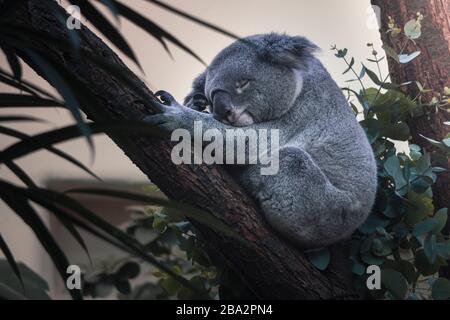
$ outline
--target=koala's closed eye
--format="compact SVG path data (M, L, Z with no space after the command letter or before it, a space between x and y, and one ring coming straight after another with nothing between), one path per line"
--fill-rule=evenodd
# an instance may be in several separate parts
M242 79L238 81L237 81L235 85L236 90L239 94L243 92L250 84L251 80L249 79Z

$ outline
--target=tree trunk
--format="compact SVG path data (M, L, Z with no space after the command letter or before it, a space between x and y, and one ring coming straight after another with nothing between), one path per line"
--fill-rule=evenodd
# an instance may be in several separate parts
M422 36L416 40L417 47L410 41L404 52L421 51L421 55L406 65L399 64L392 59L388 58L389 69L392 81L396 83L402 83L408 81L419 81L427 89L431 89L437 92L442 92L444 87L450 87L450 1L446 0L371 0L372 4L381 7L381 38L384 44L394 48L398 53L403 43L396 37L391 37L388 32L388 17L392 17L399 27L403 27L407 21L416 17L417 11L424 15L422 22ZM419 145L430 152L435 152L434 148L418 134L440 141L449 133L448 127L443 123L450 120L450 113L442 110L435 114L434 110L422 116L412 118L409 123L412 134L411 142ZM439 174L437 181L433 188L434 204L436 208L450 208L450 172ZM411 96L415 96L418 89L412 85L407 88L407 93ZM424 97L429 102L433 96L432 92ZM447 235L450 230L450 221L447 221L446 231ZM450 159L447 157L446 168L450 170ZM450 268L443 272L450 278Z
M243 280L256 297L264 299L329 299L353 296L352 281L346 251L342 245L335 246L332 251L332 263L326 272L321 272L313 267L303 255L291 245L283 241L268 227L254 203L220 166L194 165L173 165L170 156L170 143L153 138L131 136L125 137L112 137L130 159L169 197L197 207L219 218L245 239L248 244L244 245L232 238L225 237L207 228L199 226L203 236L207 239L213 250L222 254L229 265ZM46 55L50 55L62 64L64 70L85 84L85 88L95 97L96 104L81 107L92 121L102 121L114 119L142 120L150 111L143 106L141 96L124 86L112 75L86 59L78 59L74 56L38 39L32 39L32 42L44 46ZM7 15L12 22L62 39L67 39L66 29L55 17L48 5L50 0L23 0ZM111 63L124 68L135 82L144 92L148 100L154 99L150 91L99 38L83 26L79 31L82 49L87 50Z

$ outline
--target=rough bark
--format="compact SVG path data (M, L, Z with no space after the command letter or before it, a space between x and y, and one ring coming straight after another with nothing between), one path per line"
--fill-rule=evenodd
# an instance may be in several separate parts
M201 165L174 165L171 160L169 143L152 138L131 136L122 137L112 137L130 159L169 197L195 206L218 217L246 240L246 245L218 234L212 230L200 226L202 233L215 250L222 253L228 263L243 279L249 288L259 299L328 299L353 296L352 282L345 251L340 244L332 249L332 263L326 272L321 272L314 268L301 253L292 246L279 238L266 224L254 203L221 167ZM92 121L101 121L112 119L142 120L149 112L142 103L142 99L136 92L124 86L112 75L85 59L78 59L74 56L38 39L33 39L32 42L45 46L46 53L59 61L66 72L80 80L94 97L96 104L81 107ZM67 37L65 28L55 18L49 9L47 0L24 0L7 15L16 24L28 27L63 39ZM152 93L99 38L83 26L79 31L82 48L96 54L109 62L123 67L141 88L149 101L153 98Z
M410 42L406 48L405 52L421 51L421 55L407 65L400 65L390 58L388 59L389 69L392 81L396 83L402 83L408 81L418 81L427 89L431 89L441 93L444 87L450 87L450 1L444 0L371 0L372 4L381 7L381 27L380 32L383 43L400 51L404 41L400 41L386 33L388 29L387 25L389 16L393 18L399 27L403 27L407 21L416 17L416 13L420 11L424 16L422 23L422 36L416 40L417 46ZM435 152L434 148L422 138L418 134L441 141L448 133L448 127L443 123L450 120L450 113L441 110L436 113L434 111L419 117L412 118L409 123L412 133L411 142L419 145L430 152ZM450 171L439 175L436 183L433 188L434 202L436 208L450 208ZM409 86L406 92L414 97L417 93L416 86ZM430 101L434 94L430 93L425 96L425 101ZM450 220L445 228L448 235L450 229ZM447 158L446 168L450 170L450 159ZM450 269L445 272L450 278Z

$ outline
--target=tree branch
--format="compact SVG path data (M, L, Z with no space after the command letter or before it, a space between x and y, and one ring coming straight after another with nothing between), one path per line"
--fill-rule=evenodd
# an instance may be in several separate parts
M258 298L267 299L329 299L337 297L348 297L353 294L351 275L346 252L344 245L338 245L332 248L332 262L327 272L321 272L313 267L302 254L291 245L280 239L266 224L254 203L226 172L222 167L202 165L173 165L170 155L171 147L169 143L152 138L120 135L120 137L112 137L125 153L169 198L185 202L212 214L223 221L247 241L247 246L233 239L224 237L205 227L197 226L214 250L224 255L225 259ZM149 112L142 102L142 97L127 87L123 86L117 78L86 59L80 59L38 39L31 40L46 48L45 54L53 57L63 66L64 71L77 78L95 98L96 105L82 106L83 111L94 121L101 121L117 119L142 120ZM25 0L7 15L17 25L21 25L63 39L67 39L67 31L63 25L57 21L49 7L49 0ZM151 92L123 63L113 51L83 25L79 32L82 49L90 51L108 62L124 68L145 94L148 101L154 99Z

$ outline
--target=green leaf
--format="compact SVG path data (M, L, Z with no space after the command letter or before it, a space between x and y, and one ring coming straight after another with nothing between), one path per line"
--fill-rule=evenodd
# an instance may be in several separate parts
M385 257L391 254L392 252L391 246L391 242L386 239L381 238L375 238L372 243L372 253L377 256L384 257Z
M409 147L410 151L410 155L411 159L415 161L419 160L422 156L421 150L420 146L419 146L415 144L410 144Z
M345 74L350 71L353 66L355 62L355 60L353 56L350 62L348 68L341 74Z
M403 188L407 185L407 182L404 177L403 172L401 169L399 160L397 156L395 155L391 155L384 163L384 168L389 175L394 179L395 185L397 191L401 191L400 194L405 194L407 190L403 190L407 188Z
M405 35L409 38L415 40L413 39L418 39L421 35L421 25L420 20L412 19L405 24L404 29Z
M361 257L362 261L369 265L381 265L385 260L385 258L383 257L376 256L370 251L365 252L361 253Z
M405 219L405 223L410 226L414 226L416 224L420 222L426 217L431 215L434 211L433 200L425 193L416 193L411 190L408 194L408 199L409 201L407 207L407 211Z
M446 146L450 148L450 138L446 138L442 140L442 143Z
M449 260L450 258L450 240L448 240L444 242L440 242L436 243L435 249L436 253L439 257L441 257L446 260Z
M434 234L430 235L429 235L425 238L423 248L424 246L424 252L430 263L430 264L434 264L436 260L437 255L436 248L436 235Z
M351 269L353 273L358 275L360 276L366 273L366 268L364 264L360 261L358 257L354 256L351 256L350 259L352 262L352 264Z
M6 260L0 259L0 286L4 286L9 291L15 293L16 297L11 297L11 299L16 299L22 296L22 299L43 300L49 300L50 298L48 294L49 288L45 280L43 279L36 273L24 264L19 262L17 265L23 280L23 286L10 267L9 263ZM0 287L0 298L2 295L2 291Z
M433 283L432 290L432 295L433 299L440 300L446 300L450 298L450 281L447 279L443 278L439 278Z
M358 229L361 233L366 234L370 234L374 232L377 228L381 227L385 227L389 225L389 221L388 219L384 219L375 214L370 214L366 220Z
M448 218L448 209L446 208L442 208L437 211L432 219L435 221L435 228L432 230L434 234L437 234L441 232L445 226Z
M310 262L318 269L322 271L326 269L328 267L330 260L330 252L328 248L323 248L317 250L307 251L306 254Z
M0 235L0 250L2 251L8 262L15 275L20 282L22 289L23 291L24 289L24 285L22 277L20 271L13 255L6 242L3 238L1 234Z
M396 218L400 217L404 215L406 211L405 205L405 201L406 200L394 193L390 194L390 192L386 197L386 206L383 211L383 215L389 218Z
M392 269L383 269L381 272L381 282L384 287L397 299L403 299L405 298L408 286L406 280L401 273Z
M417 269L423 276L427 276L432 275L438 272L441 267L441 266L445 265L445 260L438 256L434 262L435 263L430 263L423 249L418 249L415 256L414 264Z
M387 269L392 269L396 271L401 272L407 281L407 282L411 284L415 282L416 278L416 272L414 266L409 262L405 260L387 260L383 263L382 268L382 270Z
M387 89L394 89L399 87L399 85L394 84L381 81L378 77L375 72L372 71L363 65L363 68L369 77L374 83L378 85L382 88Z
M363 128L365 132L370 144L373 144L377 139L380 135L379 125L378 120L371 118L360 121L360 124Z
M386 54L397 62L399 62L399 59L398 55L395 50L391 47L387 45L383 45L383 49L385 50Z
M366 88L366 89L363 93L363 98L367 101L370 106L373 106L378 98L381 96L381 92L376 88L370 87L371 88Z
M408 283L412 284L415 281L416 277L416 271L412 263L409 262L405 260L400 260L398 261L397 261L399 268L400 269L396 271L400 271L404 276L408 282Z
M417 237L421 236L429 232L435 228L436 224L434 220L430 218L429 218L415 225L414 229L413 234L414 235Z
M404 122L388 125L383 127L381 131L381 135L394 140L403 141L407 141L410 137L410 130L408 125Z
M161 281L161 285L168 294L168 295L172 296L177 294L178 290L180 290L182 286L181 286L179 282L178 282L174 279L171 277L169 277Z
M334 55L339 58L344 58L346 55L348 51L348 49L346 48L342 49L339 49L337 53Z

